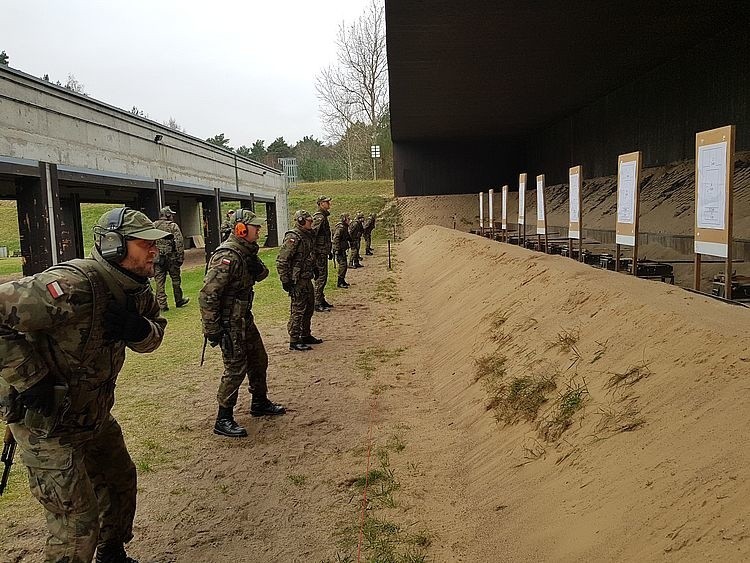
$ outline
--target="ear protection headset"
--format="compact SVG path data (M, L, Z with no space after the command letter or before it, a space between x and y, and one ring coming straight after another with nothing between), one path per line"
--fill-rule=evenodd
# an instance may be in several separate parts
M301 226L305 224L309 216L309 215L305 214L298 210L295 214L295 219L298 225Z
M123 260L127 253L127 247L125 239L117 230L122 227L125 213L128 209L127 207L113 209L109 213L106 220L107 225L106 228L98 226L95 229L95 235L99 237L98 244L100 252L103 258L108 261L119 262Z
M239 238L243 238L248 234L248 229L245 221L252 218L247 216L245 209L241 208L235 212L234 219L235 223L234 230L234 234Z

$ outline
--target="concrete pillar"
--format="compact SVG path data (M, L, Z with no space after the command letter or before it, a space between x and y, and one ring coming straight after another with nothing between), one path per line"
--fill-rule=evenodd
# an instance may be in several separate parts
M85 244L93 239L93 232L83 233L80 203L80 198L78 194L74 193L60 201L62 213L61 250L61 259L64 261L84 257L85 248Z
M267 237L264 246L269 247L274 247L278 246L279 242L276 213L276 204L275 201L272 203L266 203Z
M63 252L63 243L67 245L70 241L62 236L62 211L60 205L56 165L39 161L39 178L17 178L15 182L19 231L24 275L30 275L40 272L62 260Z
M239 203L240 207L247 209L249 209L255 212L255 204L254 195L252 194L251 193L249 198L245 198L239 199Z
M219 188L214 189L214 196L210 198L202 198L203 215L206 262L221 242L220 235L220 216L221 202Z

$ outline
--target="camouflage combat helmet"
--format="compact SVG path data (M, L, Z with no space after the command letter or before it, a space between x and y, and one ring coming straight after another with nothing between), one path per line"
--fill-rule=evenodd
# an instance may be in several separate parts
M356 214L355 219L360 220L360 219L364 219L364 213L360 211L359 210Z
M349 221L350 217L351 216L347 213L342 213L340 216L340 220L341 222L345 222Z

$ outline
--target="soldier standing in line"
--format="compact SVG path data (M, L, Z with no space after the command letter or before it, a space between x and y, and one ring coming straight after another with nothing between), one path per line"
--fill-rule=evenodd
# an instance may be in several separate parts
M167 274L171 279L176 307L183 307L189 302L189 298L184 298L181 286L181 267L184 261L184 238L179 226L173 220L175 212L168 205L160 210L160 217L154 224L156 228L170 233L172 237L156 241L159 254L155 267L156 298L161 310L166 312L169 308L165 289Z
M103 215L94 229L95 246L90 259L77 259L55 265L41 273L0 285L0 327L4 336L0 341L0 415L7 421L20 450L21 459L27 467L31 492L45 509L49 532L45 553L45 562L90 563L96 549L96 563L137 563L126 555L124 545L132 539L132 526L136 508L136 469L126 448L120 426L110 412L115 400L115 382L124 362L126 348L139 353L153 352L160 346L167 321L162 317L147 278L154 276L154 261L157 255L156 241L170 235L155 226L142 212L119 207Z
M220 234L221 242L226 241L229 237L232 231L233 223L233 217L235 213L235 210L229 210L226 214L226 219L222 223L220 227Z
M351 222L349 226L349 233L351 241L350 245L352 250L349 265L354 268L358 268L363 267L360 261L360 255L361 241L363 230L364 214L361 212L357 212L354 221Z
M315 304L315 311L320 312L327 312L334 306L327 302L324 293L328 277L328 261L330 257L332 246L330 225L328 218L330 214L331 198L324 196L319 196L317 200L318 209L313 216L313 222L312 227L316 257L316 261L317 275L314 282Z
M363 237L365 241L366 245L365 251L365 255L373 255L373 251L371 245L372 233L376 225L376 213L371 213L368 217L363 226Z
M349 222L350 224L349 214L344 213L340 217L340 222L336 224L333 235L332 245L335 256L338 263L338 275L337 288L348 288L349 284L345 280L348 265L347 260L347 251L350 247L351 240L349 234Z
M239 209L233 215L232 232L226 241L219 246L210 259L199 298L202 321L203 333L212 346L220 345L224 364L224 371L217 395L219 407L214 429L215 434L236 438L247 436L247 431L234 420L233 412L236 405L240 387L247 376L252 397L250 411L251 416L280 415L285 413L285 408L270 401L267 396L267 377L268 357L260 334L255 324L252 309L254 284L265 279L269 272L258 256L259 247L257 243L263 223L250 209Z
M289 349L299 351L312 350L310 344L318 344L323 341L311 335L311 321L314 311L314 292L311 280L315 274L317 267L315 262L316 258L312 228L313 218L307 211L300 210L295 213L295 226L293 230L286 232L276 261L277 269L283 288L290 296L291 301L288 328L290 339Z

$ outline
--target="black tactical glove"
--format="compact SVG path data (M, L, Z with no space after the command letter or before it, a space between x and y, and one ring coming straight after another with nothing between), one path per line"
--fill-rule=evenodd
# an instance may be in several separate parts
M211 345L213 347L217 346L221 341L224 333L222 332L216 332L218 333L213 333L205 335L207 340Z
M294 290L295 286L295 284L291 282L282 282L282 287L284 291L291 294Z
M135 305L132 301L128 301L127 305L124 307L115 300L111 300L104 314L104 318L105 338L112 341L121 340L128 342L139 342L145 339L151 331L151 326L148 320L137 312Z
M37 411L47 418L52 414L54 406L54 379L50 374L43 379L24 391L19 393L18 397L22 404L28 409Z
M265 271L265 267L262 261L258 258L251 263L249 268L252 275L257 278L259 276Z

